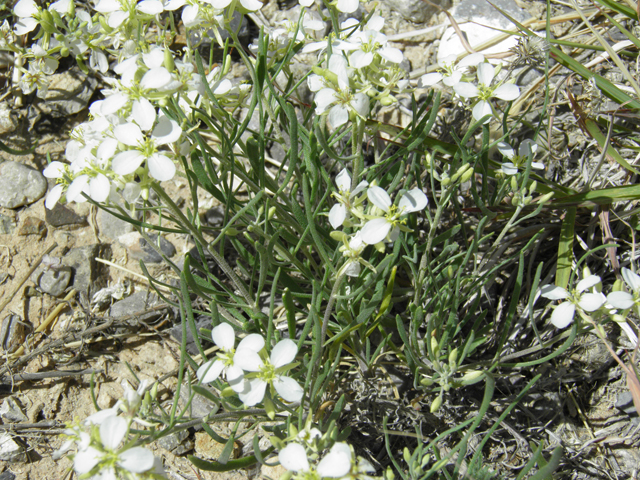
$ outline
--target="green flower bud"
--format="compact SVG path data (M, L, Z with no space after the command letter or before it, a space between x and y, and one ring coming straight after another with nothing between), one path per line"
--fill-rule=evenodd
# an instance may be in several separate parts
M517 181L515 177L516 176L512 176L510 182L511 189L514 190L512 191L518 190L518 186Z
M534 180L529 187L529 193L532 194L536 191L537 187L537 181Z
M456 346L449 354L449 355L448 359L451 370L455 370L457 367L457 358L458 350Z
M398 101L393 97L388 95L384 97L379 100L382 106L388 106L392 105Z
M42 10L40 17L40 24L45 32L51 34L55 34L57 31L53 17L48 10Z
M432 385L434 383L432 379L430 378L424 378L420 380L420 384L423 386L428 387Z
M235 237L236 236L240 233L237 229L233 227L228 227L225 232L227 236Z
M169 48L165 48L164 51L164 66L169 72L173 72L175 69L175 65L172 52Z
M541 197L540 198L538 201L538 204L544 204L548 202L554 195L554 193L553 192L549 192Z
M448 186L451 182L451 180L448 176L444 175L441 178L441 185L444 187Z
M465 374L460 381L464 384L467 385L474 383L478 380L483 376L483 371L473 370L466 373Z
M348 239L348 236L342 231L331 231L330 234L331 238L339 242L346 243L347 243Z
M69 48L65 46L63 47L62 47L60 51L60 55L63 57L65 57L69 56L70 52Z
M270 220L273 218L276 212L276 208L277 207L273 206L269 208L268 212L267 219Z
M430 411L431 413L435 413L441 407L443 399L442 395L439 395L432 403L430 407Z
M406 447L404 447L403 452L403 457L406 463L409 464L411 463L411 453L410 453L408 448Z
M438 356L440 352L440 349L439 344L436 338L435 337L431 337L431 346L434 356Z

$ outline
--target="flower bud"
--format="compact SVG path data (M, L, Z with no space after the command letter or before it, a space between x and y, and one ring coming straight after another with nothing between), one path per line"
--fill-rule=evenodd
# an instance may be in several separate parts
M458 350L456 346L449 354L448 361L449 361L450 369L455 370L457 366L457 358Z
M392 105L398 101L393 97L389 95L384 97L379 100L382 106L388 106Z
M345 245L348 241L348 236L342 231L331 231L330 234L331 238L339 242L345 243Z
M403 452L403 457L404 459L407 464L410 464L411 460L411 454L408 448L406 447L404 447Z
M484 375L482 371L474 370L468 372L462 377L461 382L462 383L466 385L473 383Z
M444 187L448 186L451 182L451 179L445 174L443 174L441 178L441 185Z
M442 395L439 395L432 403L430 407L430 412L433 413L435 412L441 407L443 399Z
M57 31L53 17L48 10L42 10L40 18L40 24L45 32L51 34L55 34Z
M175 65L173 55L170 49L168 47L164 49L164 66L169 72L173 72L175 69Z
M240 233L237 229L233 227L228 227L225 232L227 236L235 237L236 236Z
M432 378L424 378L420 380L420 384L423 386L428 387L432 385L434 383Z
M431 346L434 356L438 356L440 352L440 349L439 344L436 338L435 337L431 337Z
M62 47L60 51L60 55L63 57L65 57L69 56L70 52L69 48L65 46L63 47Z
M529 187L529 193L532 194L536 191L537 187L537 181L534 180Z
M267 218L268 220L272 220L276 212L276 208L275 206L271 206L268 211Z
M554 192L550 192L540 197L539 201L538 199L538 204L544 204L548 202L554 195Z
M515 191L518 189L518 185L515 176L512 176L510 180L510 185L512 190Z

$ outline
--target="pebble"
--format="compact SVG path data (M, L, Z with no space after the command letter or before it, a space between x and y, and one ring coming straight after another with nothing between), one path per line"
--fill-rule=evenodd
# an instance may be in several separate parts
M13 397L7 397L0 408L0 416L3 420L4 423L16 423L27 422L28 418L22 411L19 405Z
M0 102L0 134L5 134L13 132L17 128L17 123L12 114L11 108L9 106L6 102Z
M16 223L14 219L6 215L0 214L0 234L12 234L16 227Z
M216 413L220 409L218 405L205 397L201 395L195 394L191 401L189 409L189 414L191 418L196 418L206 416L212 413ZM186 405L190 398L193 391L187 383L183 383L182 387L180 390L180 401L182 405ZM207 388L207 386L203 384L202 388Z
M55 118L66 117L76 114L86 108L98 84L97 80L94 76L86 75L75 67L64 72L52 75L47 77L49 87L44 101L40 102L37 107L42 114L49 115Z
M94 244L81 247L77 247L70 250L61 261L63 265L71 268L73 272L73 287L91 299L93 293L99 290L106 285L106 280L108 271L106 265L96 261L95 258L110 259L111 253L111 247L107 244Z
M98 226L101 234L102 234L115 241L119 236L133 232L135 229L132 223L124 221L104 210L100 209L98 212L97 217Z
M178 456L185 451L177 452L179 446L186 440L190 433L186 430L182 430L177 432L176 432L160 438L158 441L158 445L168 451L173 452Z
M72 274L70 267L62 267L54 269L49 269L41 274L38 280L38 285L42 291L54 297L59 297L63 295L71 280Z
M186 351L191 355L195 355L199 353L199 351L195 343L191 329L187 327ZM182 342L182 325L176 325L169 330L170 336L177 342L181 344ZM202 328L211 328L211 318L203 317L196 321L196 327L199 331ZM203 338L199 338L201 343L205 349L212 345L212 344Z
M0 165L0 206L12 209L33 203L42 197L47 190L48 185L44 176L38 171L34 169L17 162L5 162Z
M22 236L34 235L38 236L42 238L46 234L47 230L46 224L40 218L30 216L25 218L20 227L17 233Z
M109 316L116 318L120 318L128 315L135 314L137 318L126 322L131 325L137 325L138 320L148 323L160 318L164 313L162 310L154 311L142 314L141 313L157 305L161 304L160 300L156 294L148 291L138 291L128 297L113 304L109 311Z
M0 480L15 480L15 474L8 470L7 470L1 474L0 475Z
M162 263L162 256L157 253L137 231L118 236L119 242L128 249L129 253L133 259L141 260L147 263ZM162 237L160 239L160 248L164 255L171 257L176 254L176 250L173 244ZM155 242L157 238L157 234L148 234L149 238Z
M0 461L5 461L11 463L21 463L26 462L26 453L24 447L15 441L10 434L4 432L0 434Z
M633 396L629 391L618 394L617 400L614 406L618 409L625 413L629 416L631 421L634 426L640 424L640 418L633 402Z
M406 20L416 23L424 23L428 21L432 15L438 12L437 8L427 4L421 0L383 0L383 3L387 5L391 10L398 13ZM449 8L451 5L451 0L431 0L431 2L445 9Z
M79 215L70 208L59 203L57 203L53 209L45 209L45 219L48 224L54 227L59 227L77 225L82 225L86 224L86 216Z

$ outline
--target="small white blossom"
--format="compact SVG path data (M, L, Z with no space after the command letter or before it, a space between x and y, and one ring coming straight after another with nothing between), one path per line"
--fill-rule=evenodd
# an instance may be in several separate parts
M503 162L501 169L506 175L515 175L519 169L525 167L529 157L534 155L538 148L537 143L530 139L525 139L520 145L518 151L518 155L516 155L512 147L505 142L498 143L498 149L503 156L510 160L509 162ZM531 169L544 170L544 164L537 162L531 162Z
M552 300L568 300L559 304L554 310L551 317L551 323L558 328L564 328L573 322L577 306L586 312L594 312L604 305L606 298L601 292L583 293L588 289L594 287L600 283L600 277L595 275L591 275L577 283L575 290L570 292L561 287L552 285L545 285L541 290L541 295L546 298Z

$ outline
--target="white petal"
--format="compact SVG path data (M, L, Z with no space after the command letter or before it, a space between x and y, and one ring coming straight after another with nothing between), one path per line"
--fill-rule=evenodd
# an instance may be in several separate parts
M474 119L479 120L487 116L492 114L492 110L490 105L488 101L480 100L474 107L472 111L472 116L473 114ZM490 117L485 120L485 123L489 121Z
M152 452L142 447L134 447L119 454L118 464L127 471L134 473L140 473L148 471L152 469L154 465L154 456Z
M138 146L144 142L144 137L140 128L136 125L132 123L126 123L116 126L114 129L114 135L118 141L128 146Z
M245 9L250 12L254 12L255 11L260 10L263 5L260 1L256 0L240 0L241 5Z
M115 409L113 406L112 408L104 409L93 414L86 418L83 423L85 425L100 425L107 419L118 414L116 407Z
M35 14L38 13L38 9L37 5L34 0L21 0L14 6L14 13L19 17L30 17Z
M116 11L110 15L108 20L108 24L111 28L116 29L126 20L129 18L129 13L124 11Z
M542 287L541 290L541 296L550 300L555 300L566 299L568 296L568 292L564 288L557 286L549 284Z
M294 360L298 350L296 343L289 339L284 339L279 342L275 346L272 351L270 357L270 361L272 365L276 368L281 367L290 363Z
M403 54L401 50L393 47L384 47L378 51L379 55L386 60L398 64L403 61Z
M67 202L78 201L83 202L82 194L83 192L88 194L88 185L89 179L88 175L80 175L73 180L67 191L66 196Z
M140 82L140 86L146 89L157 89L163 87L172 81L172 77L166 68L162 67L158 67L151 69L145 73Z
M158 123L151 134L155 138L158 145L163 145L173 143L179 140L182 133L182 130L178 123L161 114L159 118Z
M278 458L282 466L289 471L298 472L302 471L305 472L309 470L309 464L306 452L302 445L295 443L290 443L279 452Z
M507 175L514 175L518 173L518 169L513 163L509 162L506 162L501 165L501 170Z
M128 428L127 422L124 418L117 416L109 416L100 426L100 438L103 445L107 448L112 450L116 449L126 435Z
M521 156L528 157L533 154L537 151L538 147L537 143L530 139L526 139L522 141L519 147L519 155Z
M487 63L482 63L477 66L477 74L478 82L486 86L490 85L494 77L495 72L495 68L491 64Z
M118 0L100 0L93 9L101 13L111 13L120 10L121 6Z
M217 346L226 351L233 349L235 342L235 333L233 329L229 324L225 323L221 323L212 330L211 335L213 341Z
M599 309L606 301L606 297L601 293L587 293L581 295L579 302L579 306L584 310L588 312L593 312Z
M499 142L497 146L498 151L505 157L509 159L511 159L515 156L515 152L511 146L508 143L504 142Z
M563 302L555 308L552 314L551 319L551 323L557 328L564 328L574 321L573 320L575 312L575 305L569 302Z
M348 108L341 105L336 105L331 108L328 116L328 120L331 126L337 128L347 123L349 119L349 112Z
M360 232L363 242L369 245L374 245L384 240L391 229L391 224L384 218L375 218L375 219L368 221L364 226Z
M349 172L347 169L343 169L336 177L335 182L339 190L343 192L348 192L351 190L351 186L352 180ZM56 163L55 161L51 163ZM61 162L56 162L59 163Z
M150 130L155 122L156 118L156 111L150 101L143 97L133 102L132 109L132 115L133 119L140 127L144 131Z
M591 275L577 283L576 289L578 292L582 292L600 283L601 280L599 276L595 275Z
M304 393L302 387L293 379L289 377L283 376L278 376L274 379L273 384L277 392L282 398L288 402L297 402L301 400Z
M435 72L437 73L432 73L426 74L421 77L420 82L421 86L425 87L434 85L443 79L443 75L440 73Z
M165 155L158 153L154 153L147 160L147 164L151 177L152 177L159 181L168 181L174 177L176 171L175 162Z
M607 296L607 302L614 307L625 310L631 308L634 304L633 296L629 293L620 291L612 292Z
M458 64L458 68L465 68L471 66L476 66L482 62L484 62L484 55L480 53L476 53L469 55L461 60Z
M389 212L389 209L392 204L391 200L387 192L383 188L376 186L372 186L367 191L367 196L370 202L371 202L377 207L385 212Z
M14 24L14 30L16 34L20 36L28 34L32 31L39 25L37 21L33 18L21 18Z
M261 335L257 334L250 334L241 341L238 346L238 350L242 349L246 349L251 350L255 352L258 352L264 348L265 343L264 339Z
M136 9L145 14L150 15L156 15L162 13L164 9L162 2L158 0L144 0L137 4Z
M504 84L499 87L493 92L493 97L508 101L514 100L519 97L520 93L519 87L513 84Z
M244 374L243 370L239 367L235 365L229 365L226 370L226 375L227 381L233 390L237 393L245 391L248 387L248 382L244 378Z
M464 82L460 82L453 86L456 93L460 96L466 98L472 98L478 96L479 91L477 87L470 83Z
M98 463L101 460L102 456L101 452L92 447L89 447L84 450L79 451L74 458L74 469L78 475L82 475L91 471Z
M621 271L622 276L625 282L629 287L632 291L636 292L640 291L640 276L628 269L623 267Z
M428 199L426 195L418 188L414 188L403 195L398 203L398 207L406 213L416 212L422 210L426 207L428 203Z
M350 198L354 198L356 196L361 192L368 187L369 183L365 180L362 180L349 195Z
M357 93L350 102L351 107L362 117L367 117L369 113L370 109L370 105L369 98L366 94L362 93Z
M248 349L244 349L238 348L235 353L233 361L235 365L239 367L243 370L249 372L256 372L260 370L264 365L262 360L256 351Z
M349 62L351 66L357 69L363 68L371 64L373 60L373 53L369 52L365 52L361 50L352 53L349 59Z
M61 178L65 171L65 165L61 162L57 161L53 161L42 171L43 175L47 178Z
M459 83L462 77L462 72L460 71L453 71L452 74L443 78L443 84L450 87L453 87Z
M224 363L220 360L213 360L205 363L200 367L198 369L196 373L197 377L203 384L207 384L212 382L218 379L221 373L224 368Z
M45 201L45 207L48 209L52 209L57 203L62 195L64 186L62 184L58 184L52 188L47 197Z
M253 406L261 402L264 397L265 392L267 384L266 382L260 379L253 379L249 382L250 388L249 392L245 393L239 393L238 395L241 401L247 406Z
M145 159L141 152L134 150L130 150L119 153L115 156L112 162L112 170L119 175L127 175L135 172Z
M107 198L110 192L110 181L104 174L99 174L90 180L89 184L90 196L94 201L99 202L104 202Z
M316 114L320 115L326 111L329 106L334 103L336 99L336 95L334 90L329 88L323 88L316 93L314 100L316 104Z
M342 226L346 218L347 209L346 209L345 205L341 204L335 204L331 209L329 213L329 221L333 229L337 229Z
M351 13L355 12L358 8L359 4L359 0L338 0L336 7L340 12L345 13Z
M351 452L349 446L344 443L335 443L330 451L319 463L317 469L318 474L322 477L326 477L337 478L345 476L351 469Z

